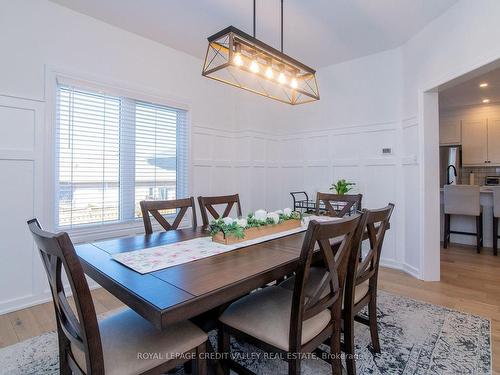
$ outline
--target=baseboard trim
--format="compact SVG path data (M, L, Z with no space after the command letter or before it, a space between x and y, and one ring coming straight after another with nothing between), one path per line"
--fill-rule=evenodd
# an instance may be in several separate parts
M420 273L418 269L406 263L397 262L397 261L390 259L381 259L380 261L380 265L384 267L385 267L402 271L417 279L421 279Z
M0 303L0 315L3 315L12 312L28 308L45 303L52 301L52 297L50 291L48 291L42 294L22 297L4 302ZM89 289L94 290L102 287L98 284L94 282L89 283ZM67 296L71 296L72 294L70 287L66 287L65 290Z

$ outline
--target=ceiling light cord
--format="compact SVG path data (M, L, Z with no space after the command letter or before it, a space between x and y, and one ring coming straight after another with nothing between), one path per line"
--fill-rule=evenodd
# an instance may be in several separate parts
M281 32L280 45L280 49L283 54L283 6L283 0L280 1L281 4L280 15ZM253 0L253 36L255 39L256 35L256 0Z
M281 51L283 54L283 0L281 0Z
M253 0L253 36L255 39L256 35L256 0Z

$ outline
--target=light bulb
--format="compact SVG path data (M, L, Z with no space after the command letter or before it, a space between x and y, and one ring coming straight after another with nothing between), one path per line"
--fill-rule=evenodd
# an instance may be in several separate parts
M490 101L490 99L486 99L488 98L484 99L483 98L482 103L489 103Z
M281 71L278 77L278 82L282 84L284 84L286 81L286 77L284 73L282 72Z
M290 85L292 88L296 89L298 87L298 83L296 79L297 78L292 78Z
M250 67L250 70L255 73L258 73L260 69L259 66L259 65L256 60L252 60Z
M236 52L234 57L233 60L234 64L238 66L242 66L243 64L243 60L241 54L242 53Z
M272 79L273 77L273 71L271 67L267 67L265 74L268 79Z

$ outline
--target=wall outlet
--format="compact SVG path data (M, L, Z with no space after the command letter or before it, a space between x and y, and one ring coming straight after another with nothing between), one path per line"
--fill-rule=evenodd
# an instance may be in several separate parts
M387 155L393 154L392 153L392 149L390 148L382 148L382 154Z

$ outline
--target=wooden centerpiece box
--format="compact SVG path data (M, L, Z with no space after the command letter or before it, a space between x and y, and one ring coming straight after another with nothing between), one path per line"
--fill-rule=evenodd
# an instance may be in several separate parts
M227 245L238 243L249 240L286 231L297 228L301 226L301 219L291 219L283 221L277 224L270 224L262 226L244 229L244 238L239 238L232 235L228 235L226 236L223 232L219 232L212 236L212 240L219 243Z

